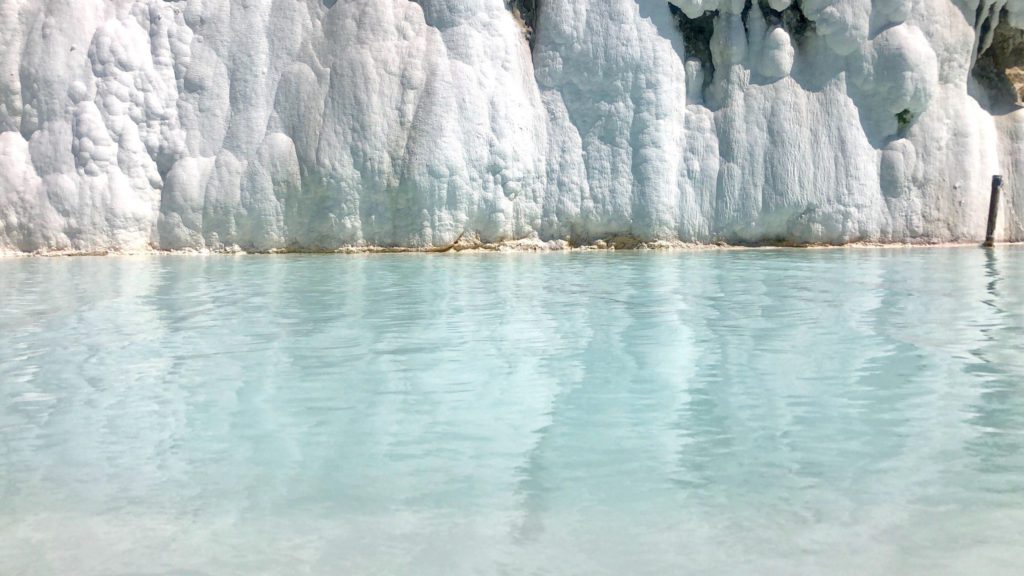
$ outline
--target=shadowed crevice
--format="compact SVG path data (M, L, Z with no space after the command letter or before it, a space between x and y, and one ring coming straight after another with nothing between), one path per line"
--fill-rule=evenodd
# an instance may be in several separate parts
M987 99L987 107L991 113L1000 114L1010 112L1024 105L1024 30L1013 28L1008 24L1009 16L1004 8L1000 13L989 14L988 18L979 26L979 43L985 42L991 33L991 43L986 47L979 47L980 52L972 69L972 77L984 91L987 98L982 98L982 105Z
M703 84L704 89L713 82L716 69L711 49L711 43L715 28L715 22L719 14L718 10L708 11L697 17L691 18L678 7L670 3L669 7L684 41L686 57L699 60L704 73ZM814 34L815 28L814 22L808 19L804 13L800 1L796 0L787 8L781 11L773 10L766 0L757 0L756 5L762 14L769 30L776 27L783 28L792 39L796 48L800 48L806 40ZM746 29L749 14L756 4L751 0L747 1L741 16Z
M536 35L537 17L540 0L505 0L506 7L516 18L523 29L524 35L532 51L534 45L534 39Z
M696 18L690 18L677 6L669 4L670 11L674 17L683 38L686 58L694 58L699 61L704 72L703 81L704 88L710 85L713 79L715 67L710 46L712 37L714 33L714 23L719 11L709 11Z

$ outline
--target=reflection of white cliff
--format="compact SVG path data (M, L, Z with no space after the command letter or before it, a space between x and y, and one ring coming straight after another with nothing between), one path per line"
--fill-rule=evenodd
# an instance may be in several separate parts
M487 242L524 238L588 240L623 234L643 240L836 242L977 240L983 235L990 175L1008 176L999 238L1024 241L1024 121L1010 80L1024 61L1024 0L759 0L560 0L377 0L238 0L5 0L0 9L0 249L28 251L162 248L329 249L350 245L443 246L464 231Z

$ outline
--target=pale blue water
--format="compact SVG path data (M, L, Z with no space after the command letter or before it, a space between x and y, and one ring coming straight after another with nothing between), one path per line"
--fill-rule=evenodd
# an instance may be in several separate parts
M1018 575L1024 570L1024 248L1004 247L988 252L976 248L515 255L122 257L0 260L0 575L508 574L769 574Z

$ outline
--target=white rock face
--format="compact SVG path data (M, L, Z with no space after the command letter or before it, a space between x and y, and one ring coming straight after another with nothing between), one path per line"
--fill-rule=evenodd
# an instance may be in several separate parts
M447 244L464 232L485 242L531 238L585 242L618 236L703 242L975 241L984 235L990 177L1002 173L1006 182L998 238L1024 241L1024 112L992 88L992 75L979 72L990 49L1015 58L1007 40L1024 27L1024 0L509 0L360 0L0 0L0 247L0 251L192 249L329 249L359 245L426 246Z

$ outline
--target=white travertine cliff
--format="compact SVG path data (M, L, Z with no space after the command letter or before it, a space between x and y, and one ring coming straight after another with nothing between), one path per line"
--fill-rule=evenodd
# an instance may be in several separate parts
M1006 176L998 240L1024 240L1024 118L1017 89L1024 86L1024 0L47 0L0 0L0 252L174 249L329 250L346 246L439 246L464 233L485 242L533 238L581 243L623 235L643 241L733 242L974 241L983 238L991 175Z

